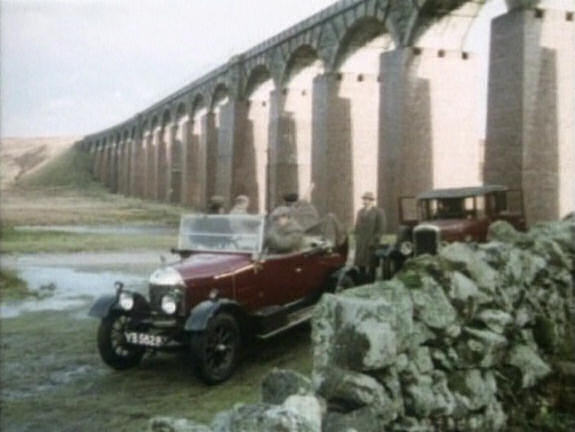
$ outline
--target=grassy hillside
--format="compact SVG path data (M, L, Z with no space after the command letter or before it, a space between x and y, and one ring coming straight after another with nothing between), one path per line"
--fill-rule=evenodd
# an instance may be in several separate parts
M3 176L0 206L0 252L6 253L55 252L158 248L165 249L176 244L174 236L160 236L142 235L124 236L65 232L57 231L28 232L15 229L19 226L100 225L150 225L177 226L182 213L191 212L188 208L109 193L101 183L95 181L91 172L92 163L90 155L73 147L71 139L15 139L2 140L2 154L0 160L4 174L4 167L9 167L10 175Z
M87 153L81 151L73 147L71 147L45 163L43 166L23 176L15 182L15 186L27 188L60 188L65 187L82 189L95 186L95 182L91 173L91 156Z
M0 141L0 188L3 190L10 188L14 183L23 177L41 168L47 163L71 147L77 139L76 137L38 137L36 138L2 138Z

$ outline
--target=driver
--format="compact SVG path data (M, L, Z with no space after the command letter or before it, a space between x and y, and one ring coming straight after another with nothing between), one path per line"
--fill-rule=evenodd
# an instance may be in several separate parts
M272 253L289 253L302 249L304 237L302 228L292 217L292 212L288 207L280 206L273 211L271 215L271 225L265 239L267 249Z

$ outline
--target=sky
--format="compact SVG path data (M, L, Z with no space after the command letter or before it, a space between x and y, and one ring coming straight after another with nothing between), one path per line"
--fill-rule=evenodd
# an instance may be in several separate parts
M80 136L94 133L122 122L226 62L233 56L245 51L331 5L336 0L0 0L0 137ZM467 38L466 48L480 53L483 60L481 70L483 94L487 87L487 66L490 19L505 11L505 0L490 0L480 13L485 17L476 21ZM484 114L479 121L484 129Z
M0 0L0 101L0 136L6 137L68 136L89 134L121 122L229 60L233 55L243 52L330 5L335 0Z

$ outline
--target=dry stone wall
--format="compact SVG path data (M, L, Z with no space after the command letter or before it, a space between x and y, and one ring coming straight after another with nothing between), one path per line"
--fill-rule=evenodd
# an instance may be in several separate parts
M262 402L254 405L242 405L217 415L209 427L185 420L155 419L150 423L150 431L240 432L277 431L375 432L388 431L500 431L505 429L511 416L521 415L543 401L537 389L557 372L557 359L575 360L573 343L575 223L573 219L536 226L527 233L519 233L503 221L490 226L489 242L483 245L455 243L443 247L438 256L422 256L410 261L393 280L356 288L339 295L325 295L316 308L312 326L314 365L311 379L291 371L274 370L262 384Z

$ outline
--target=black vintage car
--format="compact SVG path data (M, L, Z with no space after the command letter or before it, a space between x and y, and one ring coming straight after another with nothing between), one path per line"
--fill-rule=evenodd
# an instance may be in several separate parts
M489 225L498 220L507 221L517 229L523 231L527 228L524 216L522 192L498 185L487 185L474 187L436 189L421 194L416 197L401 197L399 201L399 215L400 225L395 243L380 246L375 252L381 263L383 279L391 278L409 257L425 254L436 254L442 242L458 241L473 242L485 242Z

